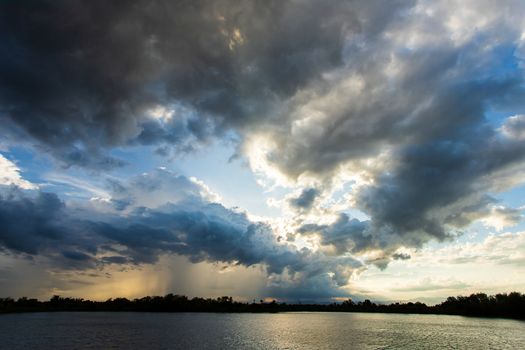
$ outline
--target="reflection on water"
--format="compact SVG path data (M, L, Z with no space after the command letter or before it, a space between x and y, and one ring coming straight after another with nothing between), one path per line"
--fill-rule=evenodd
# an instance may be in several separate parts
M287 313L275 314L145 313L119 313L102 312L98 313L45 313L0 315L0 349L301 349L525 349L525 322L499 319L484 319L453 316L345 313Z

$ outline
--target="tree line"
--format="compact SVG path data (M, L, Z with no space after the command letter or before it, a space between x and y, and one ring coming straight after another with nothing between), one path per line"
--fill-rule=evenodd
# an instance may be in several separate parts
M0 298L0 313L25 312L87 311L124 311L147 312L263 312L317 311L322 312L366 312L389 313L462 315L467 316L512 318L525 320L525 295L517 292L489 295L482 293L478 293L465 296L449 297L440 304L430 306L420 302L395 303L387 304L374 303L369 300L355 302L349 299L339 303L323 304L302 303L266 302L262 300L249 303L236 301L228 296L216 298L189 298L183 295L168 294L164 296L148 296L131 300L126 298L112 298L105 301L94 301L77 298L61 297L57 295L46 301L22 297L18 299L8 298Z

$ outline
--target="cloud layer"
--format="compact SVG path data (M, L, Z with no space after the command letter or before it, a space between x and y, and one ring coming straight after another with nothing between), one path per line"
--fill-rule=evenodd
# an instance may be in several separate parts
M525 168L525 126L524 107L525 7L521 1L329 1L121 1L80 1L1 2L0 7L0 129L14 143L49 155L62 166L106 175L127 164L116 151L144 147L157 155L174 156L211 146L216 139L234 139L238 158L245 159L262 183L285 188L286 193L278 200L284 213L278 229L268 221L253 222L247 214L223 207L212 192L192 179L161 170L123 180L108 176L108 198L94 198L88 203L78 204L49 192L29 193L12 188L3 192L0 202L0 242L7 251L34 256L42 254L61 267L91 268L108 264L130 265L156 262L162 254L181 254L194 261L222 262L247 266L264 264L274 284L291 295L297 290L312 291L311 295L336 293L364 263L384 268L393 260L410 260L403 248L421 248L426 242L454 240L475 221L500 230L521 221L521 210L500 203L497 195L523 183ZM1 183L34 190L35 186L21 178L18 167L0 155Z
M127 266L156 263L162 255L176 254L186 256L193 262L218 262L234 265L252 266L258 264L265 267L268 275L281 275L273 284L284 296L289 288L292 294L303 284L322 286L323 292L317 292L318 296L328 297L332 293L344 293L337 289L346 285L350 276L361 264L358 260L347 257L332 257L307 249L298 250L292 245L277 242L277 238L267 224L249 221L245 213L230 210L219 204L207 201L207 190L195 182L167 171L160 169L132 179L126 183L111 183L111 187L118 189L114 200L108 202L95 199L94 207L77 207L73 204L66 204L53 193L42 192L26 194L16 187L5 188L0 200L0 246L10 254L20 254L30 257L45 257L54 268L80 270L100 268L112 264ZM126 208L122 208L122 202L127 203ZM167 193L171 199L163 198Z
M352 7L342 1L323 5L311 1L299 2L279 1L257 2L219 1L137 1L119 3L68 1L19 4L5 3L1 5L1 49L0 76L3 82L0 94L3 115L26 134L31 135L47 150L65 163L107 169L122 163L104 154L103 148L132 143L145 144L168 144L179 150L188 150L230 128L237 128L265 122L269 107L294 94L301 86L319 77L322 72L341 63L341 52L346 32L357 30L358 24Z

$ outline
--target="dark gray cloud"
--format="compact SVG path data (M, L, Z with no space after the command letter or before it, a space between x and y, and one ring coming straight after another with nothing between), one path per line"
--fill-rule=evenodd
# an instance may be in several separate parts
M396 253L392 255L392 258L395 260L408 260L412 257L411 256L410 254L402 253Z
M337 219L333 224L329 225L307 224L303 225L299 228L298 233L307 235L314 233L319 233L322 238L321 243L325 245L333 245L337 250L339 254L349 251L350 252L359 252L371 247L379 248L380 242L376 241L374 237L367 231L369 227L369 222L365 221L360 221L356 219L351 219L346 213L341 213Z
M307 210L311 208L314 203L315 199L320 195L319 190L318 190L314 188L306 188L308 189L304 189L298 197L289 199L289 202L291 206L297 209L302 210Z
M313 84L287 101L282 117L286 122L275 124L270 137L276 146L267 155L267 161L288 177L300 180L304 174L328 181L338 174L363 176L367 181L351 190L352 202L347 205L365 213L371 220L362 223L343 214L331 225L303 225L298 233L310 234L317 231L323 243L335 246L338 252L380 249L388 254L401 245L417 247L432 239L441 241L455 237L471 222L489 215L497 204L491 193L506 189L522 181L507 175L511 168L522 175L525 156L522 115L495 122L494 114L513 108L521 110L524 93L522 74L519 70L502 72L498 67L503 59L508 65L519 64L519 58L506 52L505 47L512 46L520 32L512 29L512 20L504 15L493 17L500 27L487 27L483 34L475 35L460 42L450 28L438 23L427 26L424 14L410 16L410 10L404 22L390 22L382 35L368 36L363 42L357 37L345 46L345 64L321 83ZM422 42L400 43L395 37L423 37ZM518 219L510 217L512 210L507 208L508 223ZM493 46L486 52L489 41ZM493 44L497 37L501 44ZM478 16L489 16L481 11Z
M350 257L328 257L321 254L314 254L306 257L310 260L301 271L291 278L280 276L271 276L270 283L268 287L268 293L274 297L286 300L301 301L312 301L327 300L337 297L348 297L349 295L347 291L338 287L347 285L352 273L362 267L362 264Z
M182 151L188 150L229 128L238 128L263 122L272 105L292 95L305 84L320 77L323 72L342 63L342 49L346 33L361 31L360 13L373 22L387 16L388 6L365 7L342 1L324 4L314 1L162 1L133 0L108 3L104 1L33 1L21 3L3 2L0 6L0 81L0 109L4 122L10 121L65 163L105 169L121 165L120 161L105 154L104 148L127 144L169 144ZM153 120L145 115L159 113L159 106L174 112L173 119Z
M351 258L328 257L307 249L299 250L290 244L280 244L268 224L250 221L244 213L232 211L219 204L211 202L201 195L202 188L186 178L160 169L152 173L139 176L125 183L111 185L123 196L146 192L152 193L152 198L170 188L177 187L178 191L170 191L171 201L149 202L150 208L142 206L148 198L132 201L129 208L97 213L91 209L71 207L63 202L54 194L42 192L27 194L13 187L3 193L0 202L0 248L8 253L32 257L44 257L55 268L80 270L98 268L112 264L120 265L124 268L135 265L156 263L162 255L176 254L188 257L191 262L218 262L242 266L263 265L270 276L288 276L280 282L272 285L272 290L278 290L281 283L291 296L295 287L323 282L324 298L333 293L345 293L338 289L346 284L353 271L361 266L360 262ZM116 214L125 210L125 215Z
M34 198L27 198L17 189L13 187L0 197L0 241L3 247L16 251L29 254L35 254L44 246L50 242L59 241L65 238L67 230L61 223L63 211L63 204L55 194L47 193L40 193Z
M400 153L398 165L387 174L380 175L375 185L364 188L359 192L358 205L373 218L372 222L378 230L385 226L394 232L403 235L418 232L442 240L448 236L451 227L459 229L467 225L473 220L488 214L495 201L483 192L492 186L490 178L499 171L520 163L525 159L525 143L504 139L483 126L473 127L457 138L439 139L424 143L407 147ZM414 246L422 243L414 240Z

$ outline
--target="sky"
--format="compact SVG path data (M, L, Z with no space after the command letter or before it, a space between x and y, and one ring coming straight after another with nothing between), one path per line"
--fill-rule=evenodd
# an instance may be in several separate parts
M187 1L147 0L115 1L0 1L0 296L47 298L56 295L102 300L112 297L135 297L172 293L206 297L231 296L238 300L326 301L354 300L438 302L451 295L525 291L525 3L520 0L427 0L379 1L247 0Z

